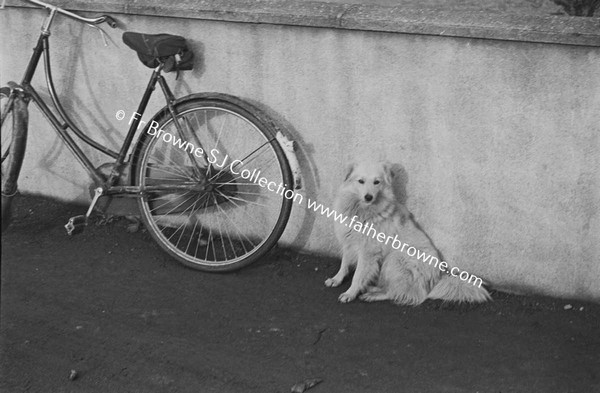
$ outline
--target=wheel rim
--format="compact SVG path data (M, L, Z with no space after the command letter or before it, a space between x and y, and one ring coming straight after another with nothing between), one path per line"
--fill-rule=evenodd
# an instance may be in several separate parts
M163 183L176 183L185 182L206 185L206 191L199 192L193 191L150 193L143 197L141 206L151 230L161 243L172 253L189 263L217 268L238 263L257 253L273 236L283 211L285 185L284 176L276 152L267 137L254 124L233 111L215 106L183 110L178 117L186 133L186 139L180 139L174 123L169 119L159 129L165 132L152 137L141 161L139 181L141 186ZM193 154L191 145L197 148L200 143L207 156L201 158ZM176 140L186 140L185 146ZM266 179L258 184L260 178Z

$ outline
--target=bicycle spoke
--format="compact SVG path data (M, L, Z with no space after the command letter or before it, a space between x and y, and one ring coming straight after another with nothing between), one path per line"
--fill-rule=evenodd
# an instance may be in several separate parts
M265 193L256 192L252 192L236 191L236 194L252 195L257 196L265 196Z
M186 173L183 169L180 169L181 165L169 157L166 157L166 156L164 151L159 153L162 155L162 160L163 162L156 162L156 165L163 165L168 164L164 162L168 160L170 164L172 164L170 168L171 168L178 171L178 173L174 172L170 172L174 175L181 175L181 176L189 179L192 180L192 177L190 177L190 173ZM179 153L184 159L183 161L185 162L185 157L180 151ZM164 172L168 172L165 168L159 168ZM175 150L169 149L169 153L170 152ZM191 163L190 168L191 166L196 163L194 162L195 163ZM157 150L157 156L159 152Z
M183 216L186 211L191 208L192 208L190 213L188 216L190 219L194 213L194 208L193 208L198 201L198 197L191 206L183 210L179 216ZM186 222L182 222L182 223L179 228L183 228L183 229L176 244L177 248L178 247L182 237L184 235L184 231L186 224ZM169 238L169 241L172 237L172 236L178 232L176 230L173 235Z
M223 249L224 260L225 259L227 259L227 251L226 251L223 239L223 234L222 230L221 221L222 220L218 219L218 223L219 231L221 246ZM213 193L213 198L215 202L215 203L218 206L216 198L216 197Z
M193 227L191 235L190 234L189 239L185 249L186 254L187 254L192 241L194 237L194 234L195 232L199 221L195 219L194 223L194 227ZM201 232L198 237L198 244L200 241ZM194 207L195 206L198 201L195 201L194 203Z
M263 132L264 124L251 121L232 105L232 109L223 109L220 105L199 106L194 103L177 104L178 121L183 121L185 137L203 148L204 156L197 158L186 155L186 151L168 143L160 144L155 139L148 139L142 151L144 157L140 166L141 186L176 186L198 182L198 186L203 185L202 190L180 189L152 192L141 202L143 216L151 234L163 248L189 266L204 270L226 270L248 263L257 258L273 245L283 229L291 204L282 194L260 189L258 184L242 177L238 171L244 168L244 177L251 166L262 169L260 173L279 186L289 182L289 172L285 173L281 163L284 157L273 137L274 131ZM175 124L170 116L166 115L158 120L160 129L172 130ZM227 160L239 160L232 165Z
M171 213L181 206L186 203L193 198L194 198L195 195L191 195L189 198L182 202L177 205L167 212L162 215L167 215ZM151 210L154 211L155 211L159 209L164 206L166 206L172 202L172 200L171 200L162 205L161 206Z
M243 210L241 211L244 212L245 215L252 220L253 220L253 217L249 215L247 211L241 206L236 203L235 200L231 199L228 200L237 207ZM254 222L256 222L255 219Z
M269 141L267 141L250 153L240 160L244 165L247 165L247 162L244 162L246 159L268 144L269 144ZM210 181L214 179L214 178L224 171L223 167L221 170L220 170L214 175L208 180ZM242 164L236 162L235 166L231 167L230 169L232 170ZM251 159L250 162L252 161Z
M151 178L154 180L172 180L180 178L186 180L194 180L194 179L188 176L184 176L186 175L184 172L178 173L170 171L161 167L157 166L158 167L152 167L153 172L154 171L159 171L176 176L175 178L171 177L165 178ZM157 165L161 165L158 162Z
M240 201L257 206L266 207L268 207L268 205L264 204L260 204L256 202L247 200L241 198L230 196L226 196L224 193L223 195L230 201L231 201L235 200Z
M196 245L196 249L194 253L194 257L196 257L198 254L198 248L200 244L199 240ZM205 206L200 209L206 209L206 208L208 204L208 198L206 198L204 205ZM200 227L200 233L202 233L204 228L204 227L201 222ZM199 220L196 222L200 222ZM208 243L207 241L207 245L208 247Z
M229 216L226 211L221 208L217 204L217 208L220 209L221 209L221 213L230 221L233 223L233 227L237 229L238 233L243 237L251 244L254 246L253 242L243 233L240 230L235 223ZM246 251L243 241L241 246L245 248L244 249L247 253L247 249Z
M223 123L222 121L221 127L217 136L217 140L216 141L215 146L218 146L219 144L220 139L226 123L228 117L226 116L224 116Z

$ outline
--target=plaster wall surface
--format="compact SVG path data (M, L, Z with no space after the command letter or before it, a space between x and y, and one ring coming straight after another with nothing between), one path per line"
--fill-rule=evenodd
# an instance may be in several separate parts
M385 159L401 164L406 172L407 205L447 259L500 288L558 296L600 300L600 47L580 46L280 25L243 23L120 14L118 30L106 29L109 45L105 47L98 31L66 18L57 18L52 30L51 49L54 78L61 99L76 121L96 139L117 150L127 130L127 119L119 122L114 115L120 109L133 114L151 73L121 41L122 30L153 33L166 32L186 36L197 55L196 69L175 80L174 73L166 76L177 96L203 91L229 93L251 101L266 109L285 127L287 135L298 142L304 185L300 193L329 207L342 180L345 164L364 156ZM89 202L88 177L37 110L31 106L30 137L19 190L85 203ZM21 79L44 16L41 10L10 8L0 12L0 82ZM296 205L282 241L307 251L335 255L339 253L332 231L332 220ZM146 118L164 105L161 94L154 94ZM32 85L44 90L43 68L41 64ZM98 164L109 161L97 153L85 148Z

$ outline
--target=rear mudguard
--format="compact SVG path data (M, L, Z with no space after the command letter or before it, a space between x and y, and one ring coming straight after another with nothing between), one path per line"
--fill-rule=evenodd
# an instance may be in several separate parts
M295 152L295 142L288 139L281 131L277 124L262 110L246 101L234 96L220 93L196 93L178 99L173 103L174 107L196 99L203 99L233 103L241 107L251 107L253 115L265 123L271 124L276 131L277 129L276 139L284 152L293 175L294 181L294 189L300 189L302 185L300 167ZM130 177L132 185L134 185L137 162L144 142L147 138L152 137L146 132L153 121L157 121L163 116L169 113L168 107L165 106L152 117L146 124L135 145L130 159L131 165Z

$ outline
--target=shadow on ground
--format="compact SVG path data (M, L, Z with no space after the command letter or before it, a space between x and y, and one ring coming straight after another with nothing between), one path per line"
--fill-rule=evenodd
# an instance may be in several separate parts
M277 249L261 262L233 274L206 274L185 268L163 253L144 230L127 234L125 221L90 226L86 233L69 239L62 228L70 216L81 213L86 209L31 196L18 199L13 225L2 235L1 362L0 388L5 392L289 392L292 385L308 378L323 378L323 382L308 392L591 392L600 390L600 305L538 297L524 297L493 293L494 302L481 306L453 306L429 301L418 308L400 307L388 303L339 305L336 300L341 289L324 288L323 280L336 271L338 261ZM69 380L70 370L76 370L77 378Z

